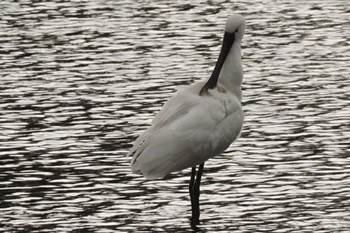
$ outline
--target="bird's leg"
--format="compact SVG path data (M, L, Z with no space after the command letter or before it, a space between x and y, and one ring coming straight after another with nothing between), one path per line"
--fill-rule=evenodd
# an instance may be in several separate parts
M197 218L195 222L197 224L199 224L200 209L199 205L200 187L201 177L203 172L204 164L203 162L201 165L200 163L198 170L196 180L194 186L194 196L195 198Z
M189 191L191 203L192 216L191 221L193 224L193 220L196 219L197 213L195 213L195 199L196 199L194 195L194 188L196 172L196 167L192 167L190 183L189 184Z
M203 162L202 164L200 164L198 169L197 176L196 175L196 169L194 166L192 169L190 184L189 188L190 190L191 203L192 211L192 217L191 222L193 226L195 226L199 224L200 209L199 206L200 187L201 177L203 172L204 164Z

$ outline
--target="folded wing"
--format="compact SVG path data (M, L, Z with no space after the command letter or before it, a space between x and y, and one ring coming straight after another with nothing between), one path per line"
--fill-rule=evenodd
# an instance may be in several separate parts
M166 103L154 119L150 128L143 133L136 141L129 154L133 155L131 166L132 172L137 173L141 173L147 178L154 178L163 177L171 172L180 170L197 165L205 161L209 158L221 153L237 138L241 130L243 119L243 113L239 103L230 97L219 93L219 97L207 96L203 97L198 95L199 89L192 85L192 88L177 94Z

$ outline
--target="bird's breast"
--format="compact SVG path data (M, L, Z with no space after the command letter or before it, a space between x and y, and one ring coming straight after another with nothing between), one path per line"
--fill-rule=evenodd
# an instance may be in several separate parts
M185 114L182 115L174 121L168 126L170 131L174 134L179 142L187 146L194 156L203 159L207 159L224 151L237 137L241 130L243 122L243 112L239 101L237 97L223 88L219 87L208 91L208 95L203 96L199 96L194 93L191 94L187 93L188 104L189 104Z

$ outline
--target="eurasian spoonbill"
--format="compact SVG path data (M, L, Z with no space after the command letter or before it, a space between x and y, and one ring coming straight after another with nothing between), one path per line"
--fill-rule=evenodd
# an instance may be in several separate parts
M243 37L245 28L245 20L240 14L233 14L226 22L222 48L214 69L208 81L196 83L178 92L164 104L160 111L154 118L149 128L137 138L129 154L133 156L131 163L131 169L133 173L140 173L149 179L161 178L170 173L192 167L189 189L192 209L192 215L191 222L193 227L199 224L199 197L200 193L199 188L205 161L214 156L221 154L239 135L242 128L244 116L241 106L242 93L241 88L243 73L241 62L241 41ZM196 175L196 165L200 166Z

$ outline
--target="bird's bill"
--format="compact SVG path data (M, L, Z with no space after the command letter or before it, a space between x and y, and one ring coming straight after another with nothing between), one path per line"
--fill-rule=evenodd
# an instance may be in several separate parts
M225 31L223 41L222 47L216 64L211 76L207 82L203 87L200 92L200 95L205 95L203 94L207 93L208 89L212 89L216 87L217 85L218 80L220 72L225 61L228 55L235 40L235 33L230 33Z

